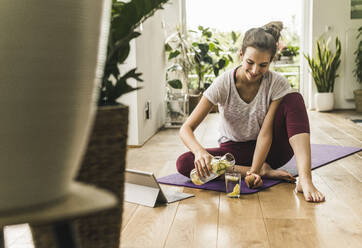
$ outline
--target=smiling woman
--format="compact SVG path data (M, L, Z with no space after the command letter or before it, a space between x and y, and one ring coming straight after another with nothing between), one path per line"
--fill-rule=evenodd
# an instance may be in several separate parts
M268 69L276 53L281 30L283 26L281 22L271 22L263 26L249 29L244 35L242 48L240 52L241 62L239 66L228 70L216 78L209 88L205 91L198 105L180 129L180 135L183 142L190 150L179 157L176 164L178 172L188 177L191 171L195 170L200 178L208 177L212 171L211 162L214 157L229 153L233 154L236 163L235 168L242 176L254 176L253 184L247 186L254 188L263 186L261 177L295 181L294 177L286 171L277 170L292 158L296 154L298 171L301 179L296 188L297 192L303 192L306 201L319 202L324 201L324 196L313 185L311 175L311 164L309 126L307 113L302 96L298 93L292 93L290 85L287 79L281 75ZM205 118L211 109L216 103L220 109L219 147L211 148L204 148L195 137L194 131Z

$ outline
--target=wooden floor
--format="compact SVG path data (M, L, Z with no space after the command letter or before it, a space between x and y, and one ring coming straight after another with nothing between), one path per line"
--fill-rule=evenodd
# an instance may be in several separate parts
M182 201L155 208L151 208L125 202L123 218L121 247L143 248L160 247L267 247L313 247L362 247L362 151L313 171L313 181L326 196L326 202L318 204L305 202L302 195L293 193L294 184L283 183L261 192L249 195L244 195L239 199L231 199L226 197L224 193L180 187L161 186L167 190L176 190L195 194L195 197ZM133 148L128 150L127 167L137 169L154 172L157 178L176 172L175 162L179 154L187 150L178 137L178 129L167 129L159 132L141 148ZM309 115L311 126L311 142L317 144L327 144L345 146L362 147L362 127L350 121L349 116L358 116L355 112L349 111L326 113L322 113L311 111ZM217 114L211 114L200 126L196 131L196 136L205 147L217 146Z

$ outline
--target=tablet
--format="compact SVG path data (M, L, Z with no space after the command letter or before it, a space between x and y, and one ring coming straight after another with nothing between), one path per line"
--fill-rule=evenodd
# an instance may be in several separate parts
M178 201L189 198L195 196L192 194L185 193L174 191L169 191L165 192L162 190L153 173L144 171L129 169L125 169L125 184L124 199L128 202L135 203L151 207L157 206L155 205L165 203L170 203Z

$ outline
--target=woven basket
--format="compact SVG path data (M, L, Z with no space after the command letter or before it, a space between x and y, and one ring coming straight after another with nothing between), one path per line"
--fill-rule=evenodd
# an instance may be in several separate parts
M128 116L128 107L122 106L109 106L105 107L99 107L94 124L87 149L79 172L76 180L93 185L109 190L119 197L119 206L116 208L92 215L73 220L74 231L81 247L90 248L118 248L120 243L120 238L122 211L125 162L127 141ZM47 248L56 247L52 231L50 225L42 226L31 226L35 248Z
M357 112L362 113L362 89L358 89L360 90L354 90L355 101L356 109Z

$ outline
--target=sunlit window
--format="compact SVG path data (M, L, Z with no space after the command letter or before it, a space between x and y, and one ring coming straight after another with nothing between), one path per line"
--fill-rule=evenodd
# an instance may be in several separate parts
M279 52L275 64L271 69L279 72L286 76L294 88L299 89L300 74L299 71L299 64L300 58L299 53L301 29L302 0L255 0L251 1L239 0L186 0L186 28L188 32L189 38L202 42L201 40L197 40L197 33L188 31L192 30L202 33L206 28L212 32L212 37L218 40L224 48L223 50L234 59L227 65L235 66L239 63L238 58L238 49L240 48L244 32L253 27L259 27L271 21L282 21L284 26L279 46L279 50L285 49ZM206 81L211 82L214 77L213 73L205 74ZM196 75L191 75L191 84L197 86ZM199 29L200 25L204 29ZM236 36L237 40L233 40ZM237 35L232 35L232 32ZM223 68L221 71L227 69Z

